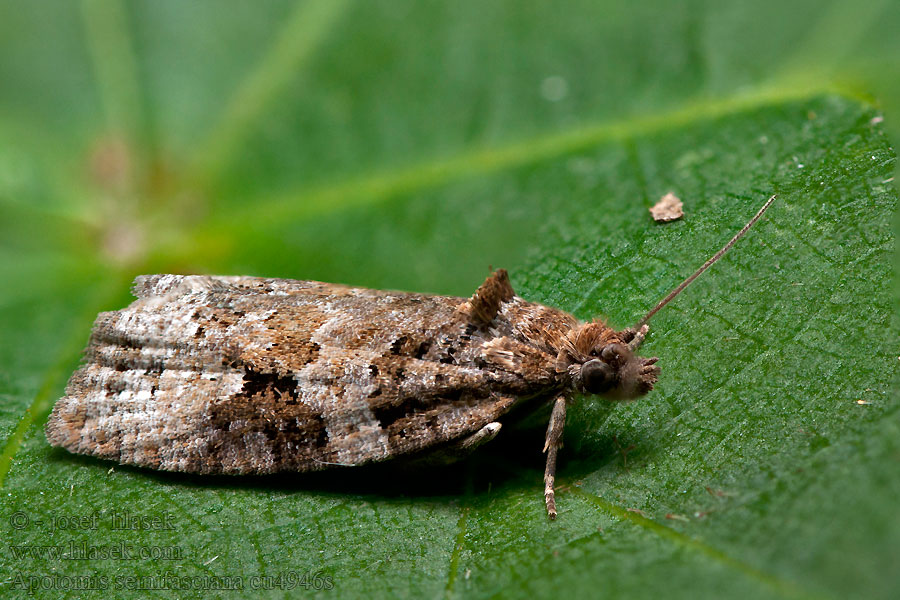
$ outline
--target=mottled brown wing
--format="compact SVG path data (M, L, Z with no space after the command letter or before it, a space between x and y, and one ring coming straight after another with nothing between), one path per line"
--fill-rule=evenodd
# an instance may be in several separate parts
M64 397L56 404L46 428L49 443L75 452L158 469L202 473L262 473L316 470L332 464L362 464L424 450L472 433L506 413L522 393L540 393L543 389L510 369L484 360L482 348L510 328L473 326L464 299L362 289L315 282L257 278L156 275L137 278L134 290L139 299L125 309L98 315L83 366L71 378ZM553 361L542 349L531 360L541 368Z

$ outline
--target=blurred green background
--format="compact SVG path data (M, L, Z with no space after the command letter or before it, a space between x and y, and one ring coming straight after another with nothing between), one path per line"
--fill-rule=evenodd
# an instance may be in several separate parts
M900 593L900 422L896 395L898 327L891 275L896 201L894 143L900 133L900 2L427 2L1 1L0 12L0 475L3 539L0 596L142 597L141 584L162 596L202 597L204 582L271 577L257 587L273 598L299 592L361 597L484 597L589 593L607 597L744 597L891 598ZM49 449L40 428L77 362L96 312L124 307L133 276L152 271L286 277L463 296L471 294L492 266L508 268L519 294L589 318L603 313L617 326L629 325L721 245L776 191L781 197L751 235L656 320L645 352L660 356L663 380L650 397L626 406L580 403L571 409L560 470L560 521L547 523L541 499L541 426L505 434L472 460L435 474L340 472L333 476L230 479L180 477L115 466ZM72 560L74 548L115 543L176 551L170 558ZM176 530L119 531L111 526L110 512L125 509L141 515L174 515ZM650 221L646 208L671 189L685 200L686 219L663 227ZM52 519L96 513L99 526L50 532ZM72 544L62 558L33 550L52 544ZM328 576L335 589L323 590L300 575ZM166 572L197 580L153 580Z

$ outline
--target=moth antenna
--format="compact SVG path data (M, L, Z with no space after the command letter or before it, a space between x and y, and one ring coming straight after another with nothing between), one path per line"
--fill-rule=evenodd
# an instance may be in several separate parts
M692 282L700 275L723 256L762 216L778 195L772 195L762 207L732 239L710 258L698 269L668 294L633 327L638 331L662 308L678 295Z

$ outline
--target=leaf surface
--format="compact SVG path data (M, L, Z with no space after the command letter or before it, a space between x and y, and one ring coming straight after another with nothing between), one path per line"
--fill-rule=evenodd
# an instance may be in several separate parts
M0 7L0 395L3 597L56 597L61 589L77 597L200 597L211 588L222 597L241 597L254 589L275 598L302 592L347 597L607 597L890 598L898 592L900 423L896 390L898 325L891 293L895 156L880 111L864 92L897 80L897 8L820 2L706 5L558 3L297 3L247 4L87 1L81 4L24 3ZM370 469L274 478L199 478L127 468L49 448L41 425L76 364L96 313L126 306L131 278L147 271L277 276L468 297L493 266L507 268L519 295L590 318L602 315L618 327L632 324L732 236L773 192L780 198L745 239L656 318L642 353L659 357L663 373L656 391L624 406L580 399L570 408L559 474L559 520L547 522L542 502L543 422L510 430L462 464L424 474ZM685 219L661 226L646 210L670 190L684 200ZM877 80L866 86L845 75L861 63Z

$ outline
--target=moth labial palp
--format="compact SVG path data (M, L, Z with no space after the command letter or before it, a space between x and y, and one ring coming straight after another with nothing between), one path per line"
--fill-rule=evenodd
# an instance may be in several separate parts
M554 403L545 441L545 502L549 518L556 518L555 487L556 463L565 423L566 404L579 394L629 400L648 393L659 377L657 359L637 356L651 317L729 249L756 222L774 199L774 195L735 237L634 326L618 332L598 319L584 324L564 311L524 300L515 294L505 270L494 271L470 298L383 291L317 282L245 277L150 275L135 279L135 300L129 307L97 316L83 364L70 378L65 396L56 403L45 428L48 442L69 451L147 468L191 473L241 475L312 471L405 458L439 462L471 451L497 436L506 415L532 398Z

